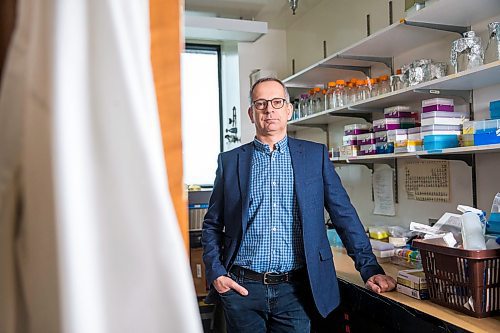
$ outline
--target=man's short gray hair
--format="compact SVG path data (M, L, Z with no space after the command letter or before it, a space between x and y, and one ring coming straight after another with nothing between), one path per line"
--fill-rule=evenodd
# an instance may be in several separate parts
M251 106L253 101L252 98L253 92L256 86L261 83L269 81L277 82L278 83L283 87L285 94L285 98L288 103L290 100L290 96L288 91L284 83L280 80L276 78L272 77L266 77L258 80L253 84L250 90L249 97L249 102Z

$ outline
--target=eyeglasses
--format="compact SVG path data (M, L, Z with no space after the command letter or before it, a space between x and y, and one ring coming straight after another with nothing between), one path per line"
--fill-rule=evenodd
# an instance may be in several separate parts
M259 99L252 102L253 106L258 110L263 110L267 109L268 105L268 102L271 102L271 106L275 109L279 109L283 107L286 101L284 98L274 98L270 100L263 99Z

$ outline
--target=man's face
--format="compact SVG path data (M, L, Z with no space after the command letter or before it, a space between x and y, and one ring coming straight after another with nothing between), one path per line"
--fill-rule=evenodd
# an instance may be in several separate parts
M252 102L259 100L268 100L267 107L262 110L257 109L253 104L249 107L248 112L250 119L255 125L257 136L272 136L274 135L281 136L286 136L286 131L287 121L292 117L293 106L286 101L281 109L273 107L273 103L268 101L277 98L285 99L285 92L282 86L278 82L272 81L265 81L255 86L252 96Z

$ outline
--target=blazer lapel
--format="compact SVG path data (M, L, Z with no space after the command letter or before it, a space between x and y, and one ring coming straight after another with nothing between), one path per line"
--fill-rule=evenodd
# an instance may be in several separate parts
M249 199L249 194L250 190L249 185L253 152L253 142L242 146L238 156L238 177L240 193L242 201L242 230L244 235L246 229L248 218Z
M303 192L304 186L302 186L303 182L307 179L306 168L307 164L306 159L304 148L301 142L289 137L288 140L294 176L294 186L298 204L301 215L304 213L304 194Z

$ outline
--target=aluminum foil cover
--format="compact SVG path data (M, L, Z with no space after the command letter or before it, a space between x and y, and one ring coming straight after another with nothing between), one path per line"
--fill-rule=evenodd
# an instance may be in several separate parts
M486 50L492 52L494 55L495 60L500 60L500 22L492 22L488 24L489 35L489 39L488 44L486 48ZM489 49L494 48L494 51Z
M479 66L483 64L484 55L483 50L481 44L481 38L476 35L474 31L469 31L464 33L464 37L456 40L452 42L452 46L451 50L450 59L451 63L454 67L456 72L458 72L458 59L459 55L463 53L467 55L467 69L473 68Z
M440 78L446 76L446 71L447 67L446 63L435 63L430 59L420 59L408 64L403 66L402 70L403 74L403 80L407 82L409 86L413 86L433 79Z

